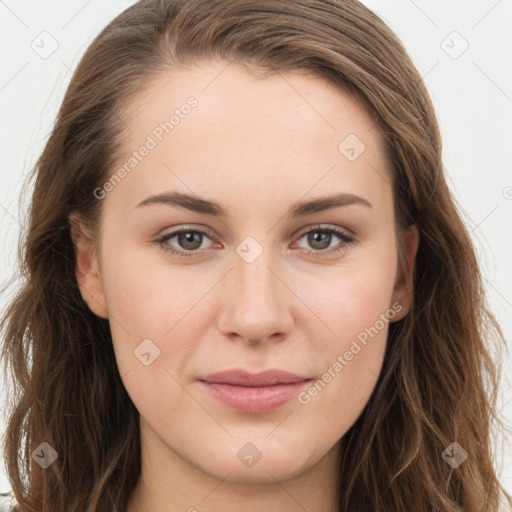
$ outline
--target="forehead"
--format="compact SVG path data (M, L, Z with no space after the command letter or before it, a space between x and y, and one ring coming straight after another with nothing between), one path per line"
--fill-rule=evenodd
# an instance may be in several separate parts
M151 80L124 108L121 115L128 128L122 144L124 151L117 163L118 168L127 163L133 153L146 146L151 148L136 164L123 181L123 192L115 191L114 195L125 193L134 197L132 203L148 194L171 189L206 196L240 197L247 191L253 198L260 194L276 199L275 192L281 190L295 200L307 194L315 195L340 189L359 194L365 192L377 201L389 199L390 194L385 142L375 122L357 99L323 78L306 71L279 73L261 78L236 63L206 62L194 66L170 68Z

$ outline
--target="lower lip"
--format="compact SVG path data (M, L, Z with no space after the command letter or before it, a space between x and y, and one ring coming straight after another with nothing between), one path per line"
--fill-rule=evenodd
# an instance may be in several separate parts
M307 380L294 383L280 384L270 386L252 387L239 386L220 383L212 383L203 381L199 381L206 389L210 393L221 402L239 411L254 413L261 413L271 411L277 409L290 401L297 396L304 387L309 384L310 380Z

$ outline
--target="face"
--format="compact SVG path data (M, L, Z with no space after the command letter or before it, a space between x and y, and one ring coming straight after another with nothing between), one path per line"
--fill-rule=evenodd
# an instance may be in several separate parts
M393 199L384 142L374 122L354 98L320 78L298 72L277 74L260 80L236 64L211 62L189 68L177 68L153 80L121 113L129 129L123 143L124 152L110 178L96 193L103 209L98 251L81 239L77 259L77 277L85 300L97 315L109 319L117 362L125 387L140 414L142 443L161 462L178 457L181 463L217 478L241 482L264 482L295 477L323 461L333 461L338 441L358 418L373 391L382 365L389 323L402 319L409 309L410 294L405 281L410 268L403 270L397 251ZM213 378L212 373L238 369L253 375L278 369L296 376L294 384L278 373L265 375L271 380L237 381L238 375ZM412 260L416 251L417 237L406 239Z

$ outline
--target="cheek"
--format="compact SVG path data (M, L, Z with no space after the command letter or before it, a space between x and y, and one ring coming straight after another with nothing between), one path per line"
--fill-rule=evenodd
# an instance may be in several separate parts
M148 418L156 425L168 425L169 418L183 416L183 402L169 398L182 396L183 390L178 381L182 380L179 369L187 367L187 361L201 335L197 330L201 320L194 306L204 294L205 282L191 279L192 270L185 276L182 270L163 265L148 264L142 251L127 252L105 264L105 273L108 277L105 283L114 351L119 371L128 394L142 416Z
M324 323L318 331L316 350L322 362L323 372L315 383L298 400L337 428L348 429L362 411L372 392L381 370L386 347L389 324L399 311L400 305L391 305L396 262L394 248L390 243L388 248L381 244L379 252L369 251L366 255L338 269L333 275L328 287L310 287L309 300Z
M150 385L157 389L167 388L172 378L165 370L173 371L174 367L182 365L199 337L199 333L194 331L200 324L194 305L199 302L205 291L207 280L199 280L193 276L193 266L178 268L163 264L161 258L159 264L148 262L148 257L153 250L117 246L115 250L113 242L110 247L105 247L103 266L105 295L110 318L110 325L115 353L121 377L133 370L126 384L128 389L130 379L143 379L146 383L140 389L149 386L148 375L157 380ZM151 355L145 357L152 362L147 368L138 356L148 353ZM138 393L138 389L133 388L134 395Z
M394 285L396 264L396 256L392 242L387 245L378 244L349 260L343 265L331 272L328 283L318 281L318 286L309 286L308 300L313 304L319 315L329 329L323 337L324 343L323 349L328 353L332 352L333 348L338 351L349 350L352 340L359 338L363 341L365 332L377 323L378 331L384 330L381 319L385 316L393 318L395 313L391 303Z
M320 342L315 348L322 369L317 378L297 399L306 408L308 417L315 417L325 425L327 436L340 437L349 429L359 416L368 402L381 371L387 343L389 324L395 313L394 309L388 307L389 301L389 293L383 293L384 286L378 293L375 281L374 285L367 288L360 286L346 288L347 293L338 302L336 308L326 311L323 319L335 334L323 335Z
M106 277L104 283L108 308L114 318L118 319L129 330L145 336L151 334L161 337L171 329L175 323L187 313L204 292L206 281L197 279L197 269L192 265L166 264L165 259L157 247L133 247L127 244L125 248L111 251L117 256L105 258L104 269ZM109 254L105 247L105 254Z

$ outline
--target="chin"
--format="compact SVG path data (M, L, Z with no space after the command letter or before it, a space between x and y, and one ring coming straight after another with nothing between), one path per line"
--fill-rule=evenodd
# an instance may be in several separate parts
M197 461L199 469L213 477L218 479L235 483L271 483L275 484L276 480L283 481L296 477L315 465L322 458L321 453L316 457L309 453L299 451L290 447L282 446L275 450L262 440L253 445L249 442L243 444L241 448L237 446L233 451L226 449L221 453L211 454L206 464L204 459ZM262 448L259 454L257 451L256 444Z

